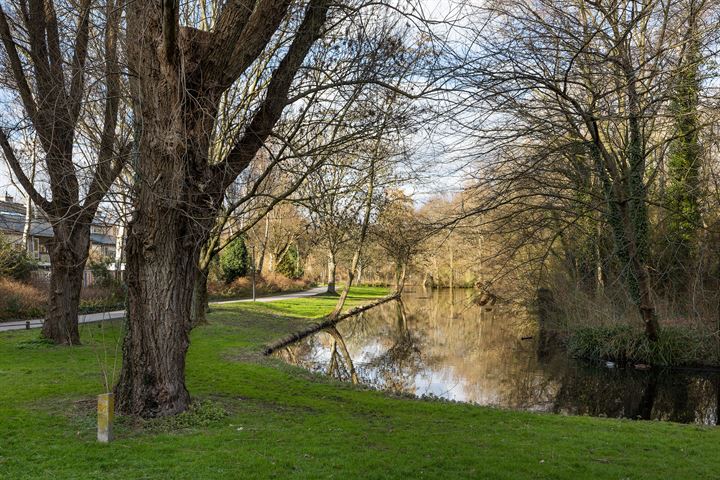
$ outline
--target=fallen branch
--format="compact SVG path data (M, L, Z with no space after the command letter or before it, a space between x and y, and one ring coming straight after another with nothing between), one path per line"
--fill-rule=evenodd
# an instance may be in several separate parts
M400 293L397 292L368 304L356 307L341 315L324 317L319 323L311 325L305 329L291 334L266 346L262 353L265 355L270 355L275 351L325 329L333 327L338 323L343 320L393 300L400 298Z

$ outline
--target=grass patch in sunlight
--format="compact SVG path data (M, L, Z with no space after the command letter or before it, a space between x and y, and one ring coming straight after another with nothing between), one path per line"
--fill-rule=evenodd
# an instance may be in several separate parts
M94 400L104 388L101 365L112 370L113 352L121 333L121 322L82 326L83 345L71 348L43 346L19 348L38 336L38 331L20 331L0 335L0 478L118 479L353 478L421 478L656 479L718 478L720 429L668 423L563 416L510 411L452 403L399 398L333 381L258 354L264 344L316 320L301 315L318 317L330 312L335 301L321 296L273 304L231 304L216 308L209 318L210 324L192 331L187 363L187 385L197 405L187 414L174 418L145 421L121 417L116 420L116 442L104 446L95 441ZM357 289L351 296L351 306L387 294L387 290Z

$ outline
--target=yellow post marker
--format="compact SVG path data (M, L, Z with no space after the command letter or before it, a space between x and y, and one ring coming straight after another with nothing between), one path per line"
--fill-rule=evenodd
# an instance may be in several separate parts
M108 443L113 440L112 430L112 426L114 411L114 395L111 393L107 393L98 395L98 428L97 437L99 442Z

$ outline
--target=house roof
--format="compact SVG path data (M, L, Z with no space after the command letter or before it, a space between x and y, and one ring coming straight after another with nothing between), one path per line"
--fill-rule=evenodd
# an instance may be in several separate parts
M25 207L23 204L21 204L5 200L0 200L0 213L11 212L15 212L24 215Z
M116 240L114 236L101 234L91 233L90 236L91 243L98 244L115 246Z
M0 200L0 232L9 232L18 234L22 234L25 222L25 206L22 204ZM51 224L44 219L35 217L32 221L29 234L34 237L47 238L53 238L53 232ZM105 245L115 245L116 241L114 236L105 234L91 233L90 237L91 243ZM104 225L99 223L98 225Z
M22 234L24 227L25 219L23 214L17 214L13 212L0 211L0 231ZM32 220L29 234L36 237L52 238L53 234L51 225L47 221Z

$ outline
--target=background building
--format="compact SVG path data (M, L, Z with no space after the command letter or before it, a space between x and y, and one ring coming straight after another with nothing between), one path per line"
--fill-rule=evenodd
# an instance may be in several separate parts
M48 245L53 237L52 226L37 208L32 209L33 213L27 226L27 213L25 204L17 202L12 196L6 194L0 201L0 234L7 241L26 251L33 258L37 260L39 269L38 275L42 277L49 272L50 262L48 251ZM108 218L99 212L91 228L90 243L90 261L107 261L109 270L115 270L116 238L117 226ZM84 284L88 285L92 283L92 274L87 270ZM23 233L27 227L27 240L23 245Z

